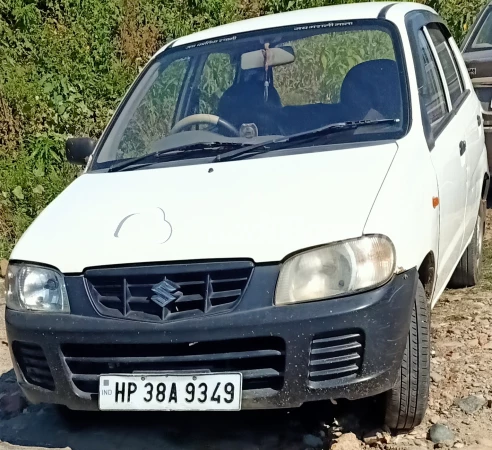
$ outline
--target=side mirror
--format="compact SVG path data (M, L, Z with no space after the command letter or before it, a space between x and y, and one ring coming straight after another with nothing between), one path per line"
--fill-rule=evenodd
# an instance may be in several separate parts
M96 140L86 137L82 137L80 138L71 138L67 139L65 147L66 151L66 157L69 162L73 164L84 165L87 163L88 159L93 152L97 142Z

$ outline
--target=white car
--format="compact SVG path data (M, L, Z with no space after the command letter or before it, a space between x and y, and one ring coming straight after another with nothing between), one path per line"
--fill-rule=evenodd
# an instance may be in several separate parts
M456 43L436 11L416 3L373 3L319 8L267 16L210 29L175 40L159 51L141 72L98 142L85 138L68 140L67 154L70 161L87 165L83 174L40 214L18 243L11 256L7 281L7 331L18 381L30 401L64 404L72 409L129 410L229 410L296 407L310 401L382 395L387 425L396 430L411 429L423 419L428 399L430 354L429 313L448 284L459 287L475 285L479 277L489 176L480 106Z

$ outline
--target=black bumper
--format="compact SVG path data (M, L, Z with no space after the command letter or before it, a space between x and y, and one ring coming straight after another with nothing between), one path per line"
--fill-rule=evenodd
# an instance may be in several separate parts
M272 290L254 289L254 282L247 290L243 303L251 296L269 297L270 306L247 310L235 310L226 314L167 323L151 323L78 315L51 315L6 311L6 328L18 381L30 401L64 404L73 409L97 410L97 374L132 372L134 368L127 360L136 361L149 371L160 370L152 362L161 350L167 355L165 361L178 361L183 351L187 354L186 365L179 368L201 368L204 364L212 370L243 371L245 381L242 404L244 409L297 407L308 401L345 398L354 399L376 395L392 388L399 370L408 332L418 276L415 269L396 276L385 286L372 291L342 298L283 307L271 306ZM189 355L202 353L210 360L211 352L222 352L218 362L204 362L200 356L193 362Z

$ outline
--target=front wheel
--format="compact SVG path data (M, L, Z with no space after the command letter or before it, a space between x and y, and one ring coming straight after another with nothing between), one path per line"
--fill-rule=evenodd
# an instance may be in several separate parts
M385 412L385 422L388 427L396 431L404 431L411 430L422 422L427 408L429 394L430 376L430 330L429 307L423 286L419 280L413 306L410 328L401 366L396 383L393 389L386 393Z

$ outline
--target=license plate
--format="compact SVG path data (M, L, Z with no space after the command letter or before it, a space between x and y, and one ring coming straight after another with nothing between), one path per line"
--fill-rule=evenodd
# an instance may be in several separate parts
M141 411L213 411L241 410L242 386L242 373L222 373L220 374L155 374L101 375L99 385L99 410L105 410L122 411L126 410Z

